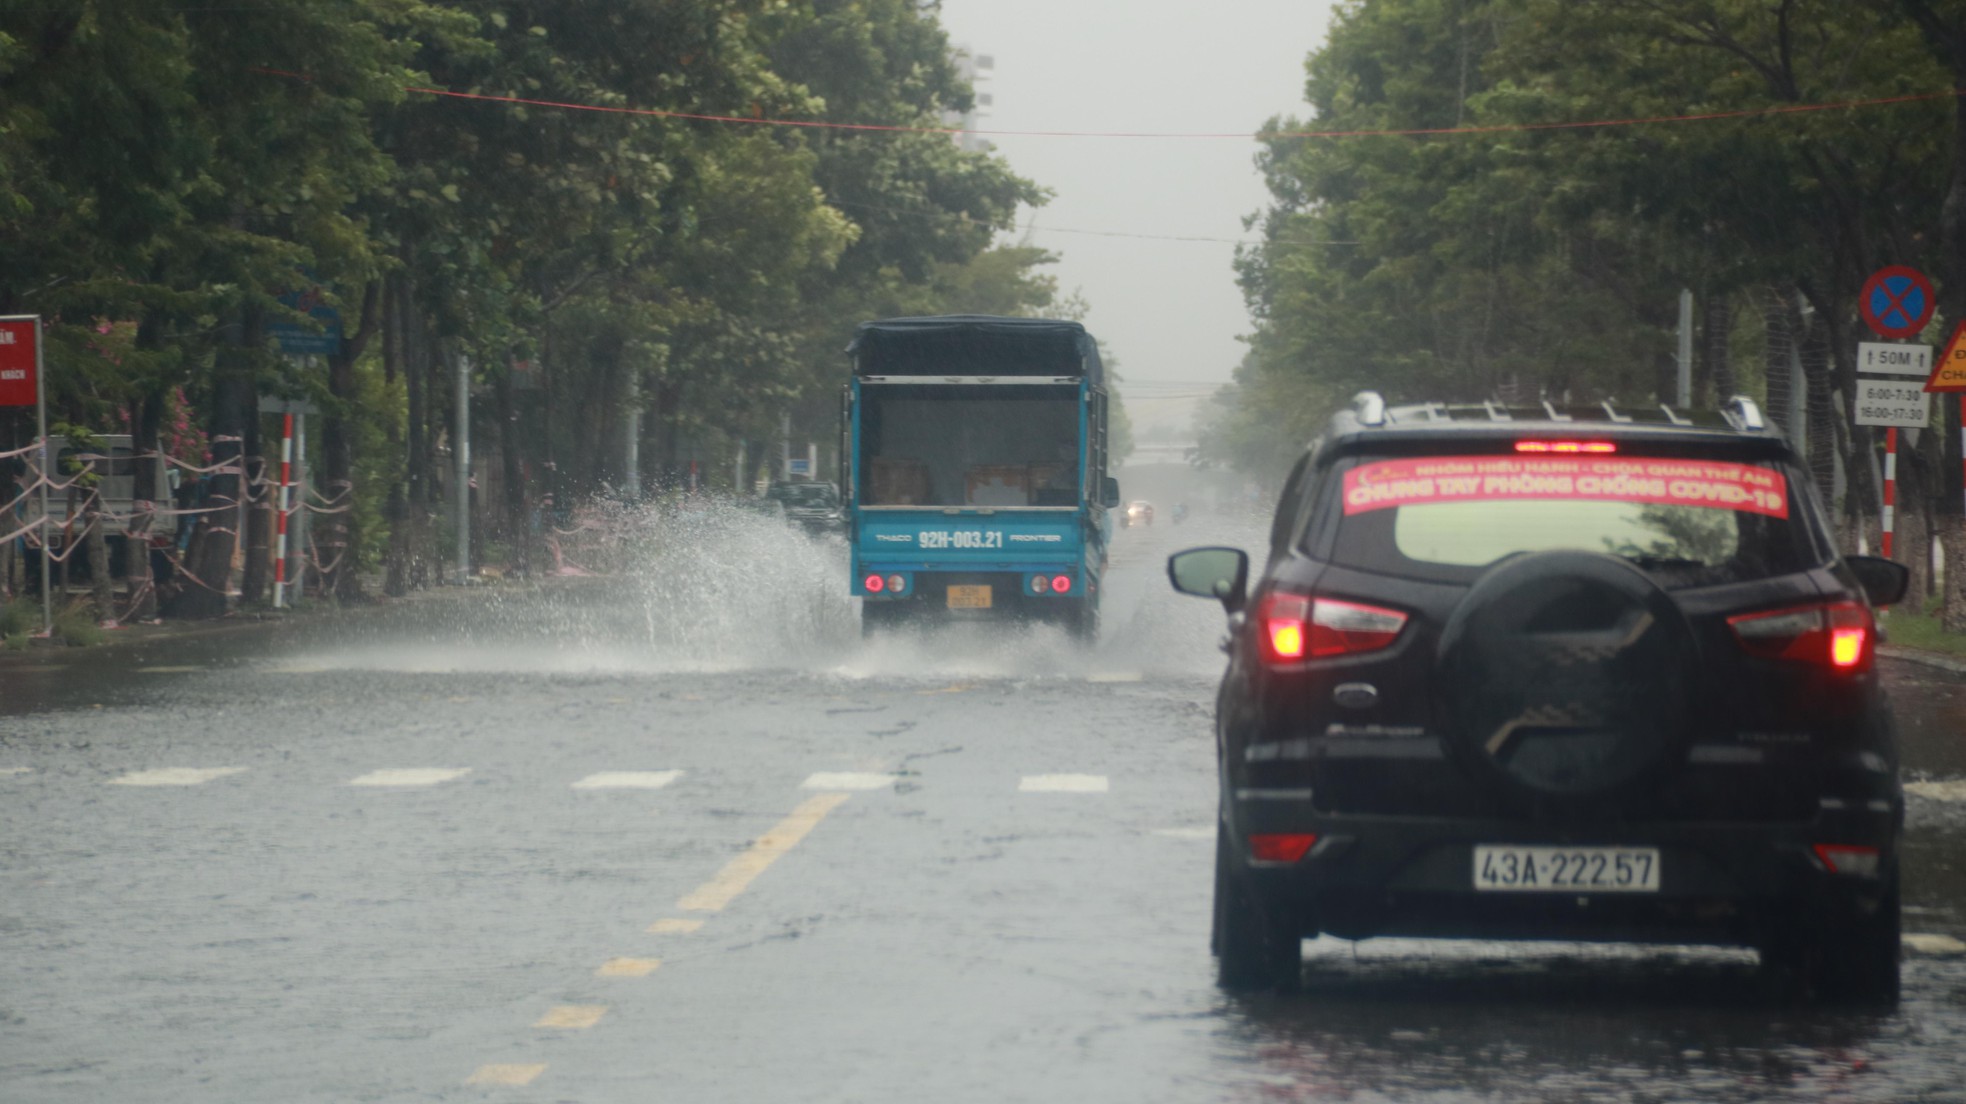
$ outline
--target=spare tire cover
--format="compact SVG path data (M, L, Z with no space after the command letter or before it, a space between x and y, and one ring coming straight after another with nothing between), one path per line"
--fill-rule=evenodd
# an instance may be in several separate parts
M1615 812L1621 801L1683 757L1691 691L1698 661L1696 637L1676 601L1639 568L1614 556L1574 550L1521 555L1500 562L1480 577L1451 616L1439 642L1436 665L1442 728L1461 759L1519 805L1552 812Z

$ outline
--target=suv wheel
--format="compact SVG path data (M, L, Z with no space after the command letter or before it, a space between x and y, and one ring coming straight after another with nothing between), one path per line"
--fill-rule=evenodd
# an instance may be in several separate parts
M1211 945L1218 959L1218 982L1223 989L1241 992L1267 990L1281 992L1295 991L1301 982L1302 955L1297 931L1282 921L1277 911L1260 897L1236 868L1227 831L1218 818L1214 897L1214 913Z
M1777 931L1770 944L1763 949L1764 960L1799 971L1816 998L1832 1003L1893 1006L1900 999L1901 917L1898 879L1894 872L1880 899L1868 910L1856 902L1840 904L1819 918Z

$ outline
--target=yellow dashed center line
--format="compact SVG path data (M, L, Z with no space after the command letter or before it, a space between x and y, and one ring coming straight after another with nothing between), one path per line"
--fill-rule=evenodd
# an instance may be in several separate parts
M589 1005L553 1006L533 1027L578 1030L593 1027L608 1011L607 1006Z
M479 1085L521 1086L528 1085L546 1069L546 1064L489 1064L482 1066L467 1079L466 1084Z
M596 972L596 976L605 977L646 977L660 967L661 959L645 958L618 957L607 960Z
M704 920L697 919L665 918L657 921L646 929L649 934L692 934L702 927Z
M746 889L751 882L800 841L831 811L850 797L848 793L821 793L800 804L791 814L754 842L751 847L730 862L712 879L683 898L677 906L684 911L719 911Z

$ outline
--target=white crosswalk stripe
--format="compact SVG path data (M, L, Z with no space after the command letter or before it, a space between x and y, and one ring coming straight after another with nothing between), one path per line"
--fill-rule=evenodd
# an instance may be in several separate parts
M671 784L684 773L680 770L658 771L605 771L591 774L571 784L571 788L585 790L608 789L661 789Z
M110 780L109 784L129 786L185 786L200 785L215 779L244 772L246 768L240 767L219 768L164 768L132 772Z
M403 768L377 770L351 780L346 784L353 786L393 788L409 788L433 786L456 779L470 772L469 768Z
M1035 793L1105 793L1109 791L1108 778L1102 775L1076 774L1027 775L1021 779L1018 788L1020 792Z
M814 790L861 791L881 789L892 785L898 776L885 773L857 772L821 772L810 775L801 786L805 789Z

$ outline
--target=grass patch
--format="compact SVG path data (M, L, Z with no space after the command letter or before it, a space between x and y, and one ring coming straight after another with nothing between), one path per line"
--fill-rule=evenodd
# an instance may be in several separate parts
M1943 629L1939 615L1916 615L1904 610L1891 610L1884 616L1883 623L1888 644L1966 657L1966 634L1947 633Z
M54 618L54 637L72 646L92 646L102 643L106 638L106 633L98 625L92 605L85 601L75 603L57 611Z
M0 638L4 638L10 647L25 646L12 643L17 637L23 640L41 625L41 608L38 601L22 597L0 606Z

